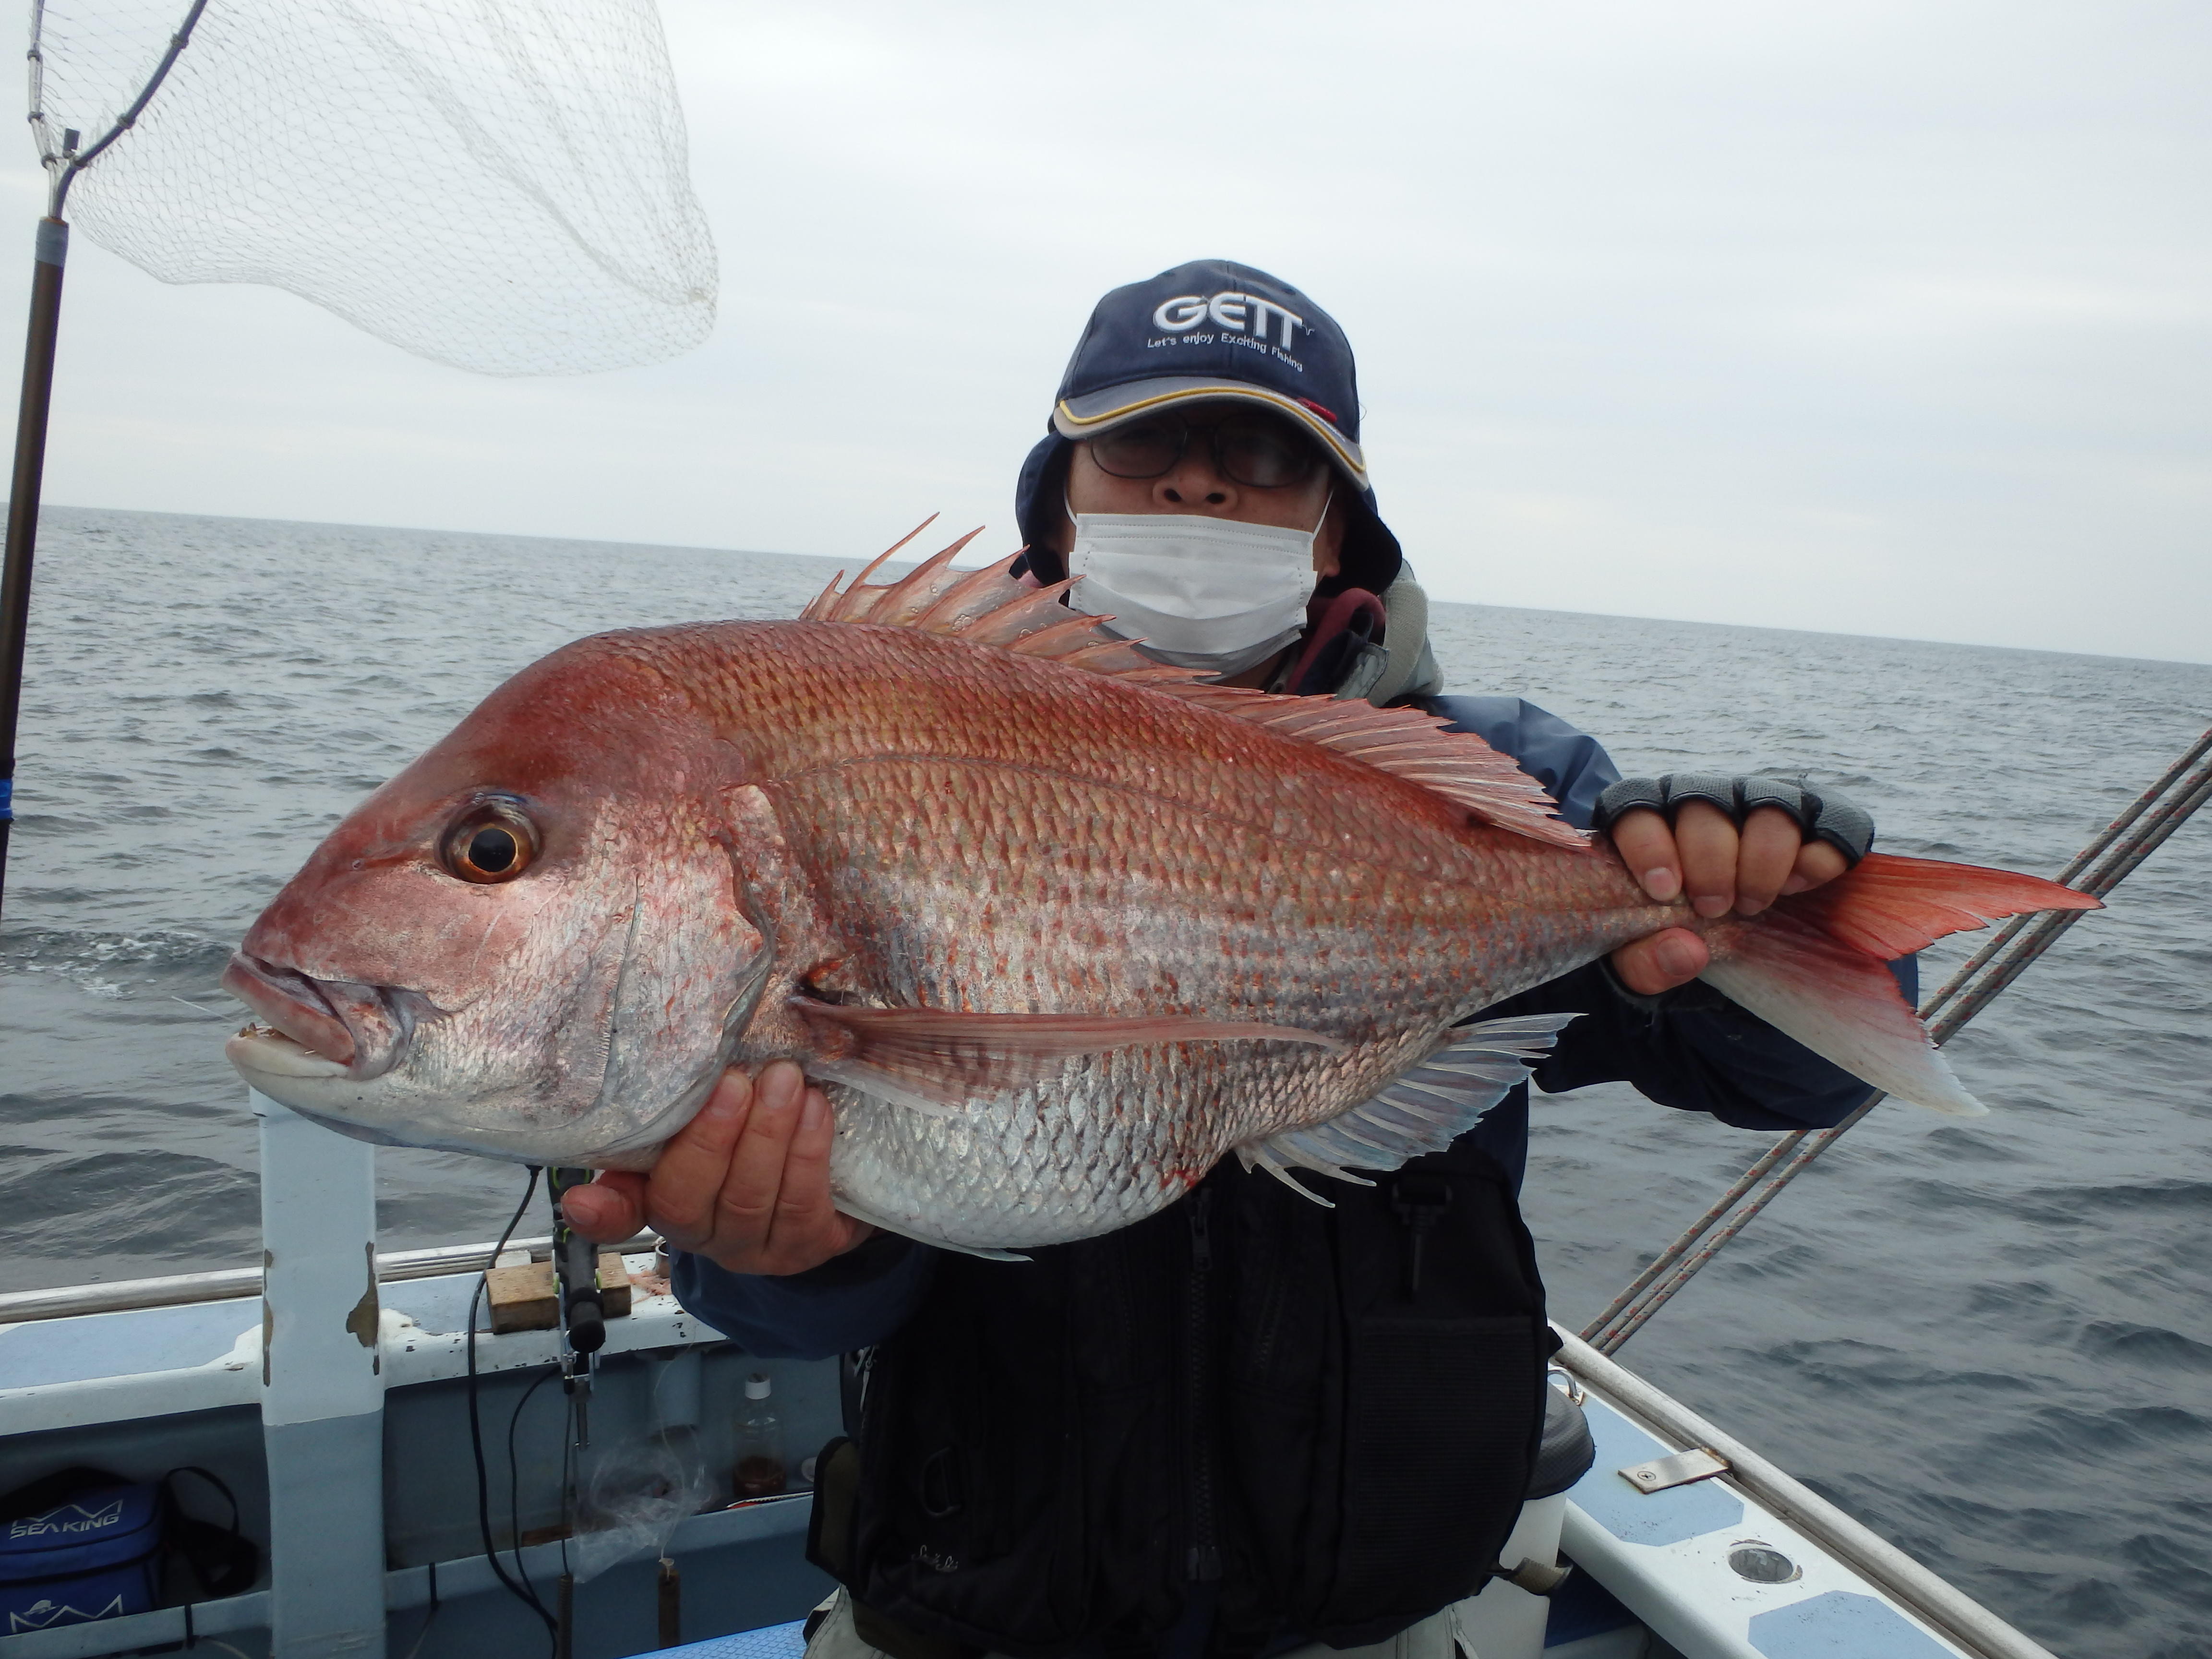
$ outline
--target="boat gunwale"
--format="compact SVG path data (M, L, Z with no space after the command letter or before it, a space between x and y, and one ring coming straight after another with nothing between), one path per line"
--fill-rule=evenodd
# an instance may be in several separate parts
M1753 1501L1825 1550L1954 1643L1984 1659L2057 1659L2051 1652L1772 1462L1651 1383L1601 1353L1581 1338L1555 1323L1553 1328L1563 1345L1553 1361L1614 1409L1679 1450L1701 1446L1728 1461L1729 1471L1710 1477Z

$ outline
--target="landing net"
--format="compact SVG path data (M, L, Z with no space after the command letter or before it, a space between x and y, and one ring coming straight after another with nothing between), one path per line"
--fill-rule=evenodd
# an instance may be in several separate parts
M685 128L653 0L205 0L185 46L137 122L74 179L66 216L81 233L167 283L257 282L290 290L404 349L463 368L498 376L582 373L662 360L699 344L714 324L717 269L711 234L690 183ZM187 0L33 0L32 124L49 164L108 132L153 76L191 9Z

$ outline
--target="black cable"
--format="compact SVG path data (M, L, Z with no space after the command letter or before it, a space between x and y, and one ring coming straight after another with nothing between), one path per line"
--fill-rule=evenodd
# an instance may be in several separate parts
M509 1461L509 1518L515 1572L541 1607L542 1604L523 1561L519 1507L519 1461L516 1449L516 1432L521 1415L529 1401L539 1388L559 1374L550 1369L540 1374L523 1393L511 1414L506 1439Z
M510 1577L495 1546L491 1528L489 1478L483 1443L476 1338L477 1313L487 1288L489 1267L497 1261L527 1210L537 1188L541 1170L532 1165L524 1195L494 1248L471 1297L465 1328L466 1376L471 1444L475 1468L480 1528L485 1555L500 1582L543 1620L550 1635L557 1631L557 1623L532 1591Z
M563 1575L569 1575L573 1570L568 1556L568 1542L574 1537L577 1512L575 1502L575 1482L579 1472L575 1443L576 1419L574 1393L564 1394L564 1425L562 1471L562 1537L561 1542L561 1555Z
M574 1646L574 1595L575 1582L568 1546L574 1534L576 1517L575 1480L579 1467L576 1456L576 1396L573 1388L564 1389L565 1408L563 1465L563 1535L559 1545L562 1570L559 1583L559 1601L562 1616L556 1623L554 1659L568 1659Z
M428 1633L441 1609L437 1576L437 1563L434 1560L427 1564L428 1597L428 1610L414 1641L404 1659L417 1659L425 1643Z

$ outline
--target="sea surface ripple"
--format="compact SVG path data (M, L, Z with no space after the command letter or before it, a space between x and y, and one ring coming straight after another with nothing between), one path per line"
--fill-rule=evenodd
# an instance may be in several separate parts
M2178 1659L2212 1652L2212 1112L2203 1087L2212 1025L2212 817L2186 827L1954 1043L1954 1066L1993 1115L1965 1122L1887 1105L1829 1153L1620 1354L2069 1659ZM0 1174L0 1289L244 1264L258 1241L254 1128L220 1043L240 1014L213 986L231 944L340 814L451 726L501 678L568 638L608 627L716 617L789 617L836 566L787 556L56 508L44 517L0 971L0 1110L11 1153ZM1435 645L1455 689L1517 692L1600 737L1625 769L1799 769L1849 790L1875 813L1887 850L2054 873L2212 719L2212 667L1440 604ZM1580 1325L1770 1142L1607 1086L1539 1100L1526 1200L1559 1318ZM513 1171L466 1158L395 1149L380 1154L385 1248L489 1237L514 1200ZM1972 948L1972 935L1929 952L1931 985Z

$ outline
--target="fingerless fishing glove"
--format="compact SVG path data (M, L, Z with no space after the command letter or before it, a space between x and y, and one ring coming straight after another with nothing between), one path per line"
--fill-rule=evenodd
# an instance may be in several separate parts
M1683 803L1699 800L1720 809L1741 829L1751 811L1768 807L1781 809L1796 820L1804 840L1822 842L1836 848L1852 866L1866 855L1874 841L1875 825L1869 813L1832 788L1818 793L1802 785L1765 775L1735 776L1711 774L1672 774L1659 778L1626 777L1605 788L1595 803L1593 823L1597 830L1607 833L1624 814L1636 809L1659 811L1672 823Z

